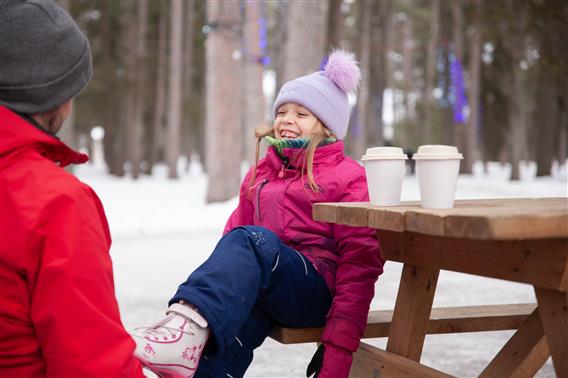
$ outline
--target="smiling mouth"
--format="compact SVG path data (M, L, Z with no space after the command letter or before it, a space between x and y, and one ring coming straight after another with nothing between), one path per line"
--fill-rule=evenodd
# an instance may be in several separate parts
M299 137L301 135L299 134L291 131L285 130L283 132L282 130L280 134L282 138L289 139L295 139Z

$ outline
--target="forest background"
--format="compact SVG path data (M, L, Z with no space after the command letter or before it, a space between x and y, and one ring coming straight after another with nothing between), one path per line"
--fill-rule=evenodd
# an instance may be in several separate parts
M255 143L253 128L272 123L271 107L274 94L285 81L320 69L330 48L346 48L356 53L364 76L357 94L350 99L353 107L346 144L347 153L358 160L368 146L395 145L413 152L420 144L454 144L463 152L462 173L471 173L475 161L500 161L511 166L510 180L520 179L520 162L536 162L536 176L549 176L554 165L565 164L568 153L568 1L558 0L303 0L274 1L234 0L57 0L75 18L90 40L93 52L94 76L89 88L76 100L74 114L62 130L62 139L74 147L91 150L94 140L103 142L105 163L111 175L137 177L150 174L157 163L167 163L170 179L178 178L180 161L200 160L208 175L207 202L224 201L237 195L243 168L254 162Z

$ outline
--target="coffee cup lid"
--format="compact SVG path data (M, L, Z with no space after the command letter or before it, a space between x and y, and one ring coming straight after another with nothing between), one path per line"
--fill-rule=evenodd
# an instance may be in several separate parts
M368 160L397 160L401 159L404 160L408 158L407 156L400 147L374 147L372 148L368 148L365 155L363 155L362 159L363 161Z
M418 149L416 153L411 158L416 160L425 159L434 159L438 160L447 159L463 159L463 154L459 153L457 147L453 146L445 145L421 145Z

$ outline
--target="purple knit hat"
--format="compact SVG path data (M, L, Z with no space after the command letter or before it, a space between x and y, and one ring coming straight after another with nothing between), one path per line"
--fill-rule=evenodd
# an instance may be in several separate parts
M328 128L334 133L337 139L341 140L346 136L349 120L349 108L347 94L357 88L361 74L353 53L343 50L333 50L330 55L324 70L294 79L284 84L280 90L274 104L273 113L275 118L279 107L283 104L290 102L300 104L308 109Z

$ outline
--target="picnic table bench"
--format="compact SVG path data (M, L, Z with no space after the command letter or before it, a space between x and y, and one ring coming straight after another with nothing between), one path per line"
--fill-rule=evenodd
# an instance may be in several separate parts
M375 228L385 259L404 263L394 310L370 311L364 338L388 337L386 351L363 342L353 357L352 377L420 376L429 377L449 375L419 363L426 334L492 331L512 329L517 330L495 357L481 373L480 377L534 376L551 355L557 377L568 377L568 198L542 198L538 199L513 199L457 200L453 209L423 209L418 202L404 202L395 207L373 207L368 203L323 203L314 205L313 216L315 220L334 223ZM537 304L509 304L440 308L432 308L433 301L440 269L530 284L534 287ZM319 341L322 329L293 329L280 327L275 329L271 336L282 343L295 343Z

